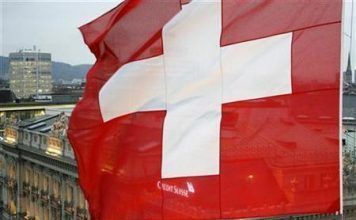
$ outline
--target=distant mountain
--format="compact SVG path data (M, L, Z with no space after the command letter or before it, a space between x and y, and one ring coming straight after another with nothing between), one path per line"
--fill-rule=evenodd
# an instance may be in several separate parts
M86 74L92 65L88 64L76 65L71 65L66 63L53 61L52 64L52 77L54 81L65 80L71 80L77 78L81 79L85 78ZM7 78L8 76L9 64L9 59L8 57L0 56L0 78Z
M76 65L71 65L66 63L58 62L54 62L53 60L52 65L52 77L54 81L57 81L61 79L64 80L71 80L76 78L81 79L85 78L86 74L92 65L88 64Z

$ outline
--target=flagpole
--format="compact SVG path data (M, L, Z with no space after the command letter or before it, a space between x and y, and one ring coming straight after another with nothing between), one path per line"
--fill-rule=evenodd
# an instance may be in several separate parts
M351 3L351 16L350 31L350 51L349 49L350 53L350 57L352 54L352 49L353 33L353 13L354 1L352 0Z
M341 18L342 16L341 22L342 20L341 31L341 38L340 59L340 76L339 87L340 85L339 92L339 179L340 185L339 183L340 201L340 209L338 214L342 217L343 215L343 193L344 195L343 188L343 150L342 139L343 135L342 130L343 123L342 122L342 110L343 102L343 73L343 62L345 62L345 60L343 56L344 54L344 50L347 49L343 46L346 40L344 36L346 34L345 29L346 28L344 24L346 18L345 14L346 8L346 2L342 0L342 13Z
M352 55L353 49L352 51L353 35L353 21L354 13L353 15L354 4L354 0L351 0L351 16L350 33L350 49L349 49L351 64L350 64L352 67ZM351 82L355 83L356 77L354 71L353 72L351 68L351 78L352 76Z

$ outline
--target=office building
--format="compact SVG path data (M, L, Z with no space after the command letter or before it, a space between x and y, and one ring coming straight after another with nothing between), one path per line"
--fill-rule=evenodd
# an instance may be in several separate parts
M21 50L14 53L10 53L9 57L10 61L9 66L9 72L10 88L15 94L19 98L29 98L30 96L37 95L45 93L46 95L52 91L52 70L51 53L45 53L39 52L35 47L30 50Z

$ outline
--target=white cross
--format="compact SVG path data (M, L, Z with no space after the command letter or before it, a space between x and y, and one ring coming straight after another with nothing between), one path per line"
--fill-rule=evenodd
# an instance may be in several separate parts
M120 116L136 112L163 110L167 111L164 123L163 138L162 178L193 176L218 175L219 171L220 128L222 104L226 103L291 93L291 47L292 33L283 34L223 47L220 46L221 24L221 1L193 1L185 6L163 29L163 55L129 63L121 67L106 83L100 91L99 99L102 116L105 122Z

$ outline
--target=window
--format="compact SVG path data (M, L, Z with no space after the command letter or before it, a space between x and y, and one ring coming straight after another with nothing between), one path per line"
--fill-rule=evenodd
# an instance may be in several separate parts
M66 201L68 202L72 202L73 200L73 187L69 184L67 184L66 189Z
M84 207L85 209L85 200L84 195L80 188L78 188L77 193L78 191L77 195L78 197L77 199L78 203L78 207L83 209Z
M47 143L47 137L43 136L42 141L42 142L45 146Z
M55 198L59 198L60 188L60 182L58 180L54 179L52 179L52 194Z
M8 167L8 170L7 170L9 178L15 179L16 177L16 166L14 164L10 163Z
M37 142L38 142L38 135L34 135L34 141Z
M49 180L48 176L43 176L42 179L42 190L44 191L48 191L48 186L49 188L48 184Z
M34 178L33 185L34 187L38 187L39 185L39 173L35 171L34 173L34 177L33 180Z
M30 169L31 168L25 168L25 173L24 182L29 183L31 182L32 178L32 173Z

